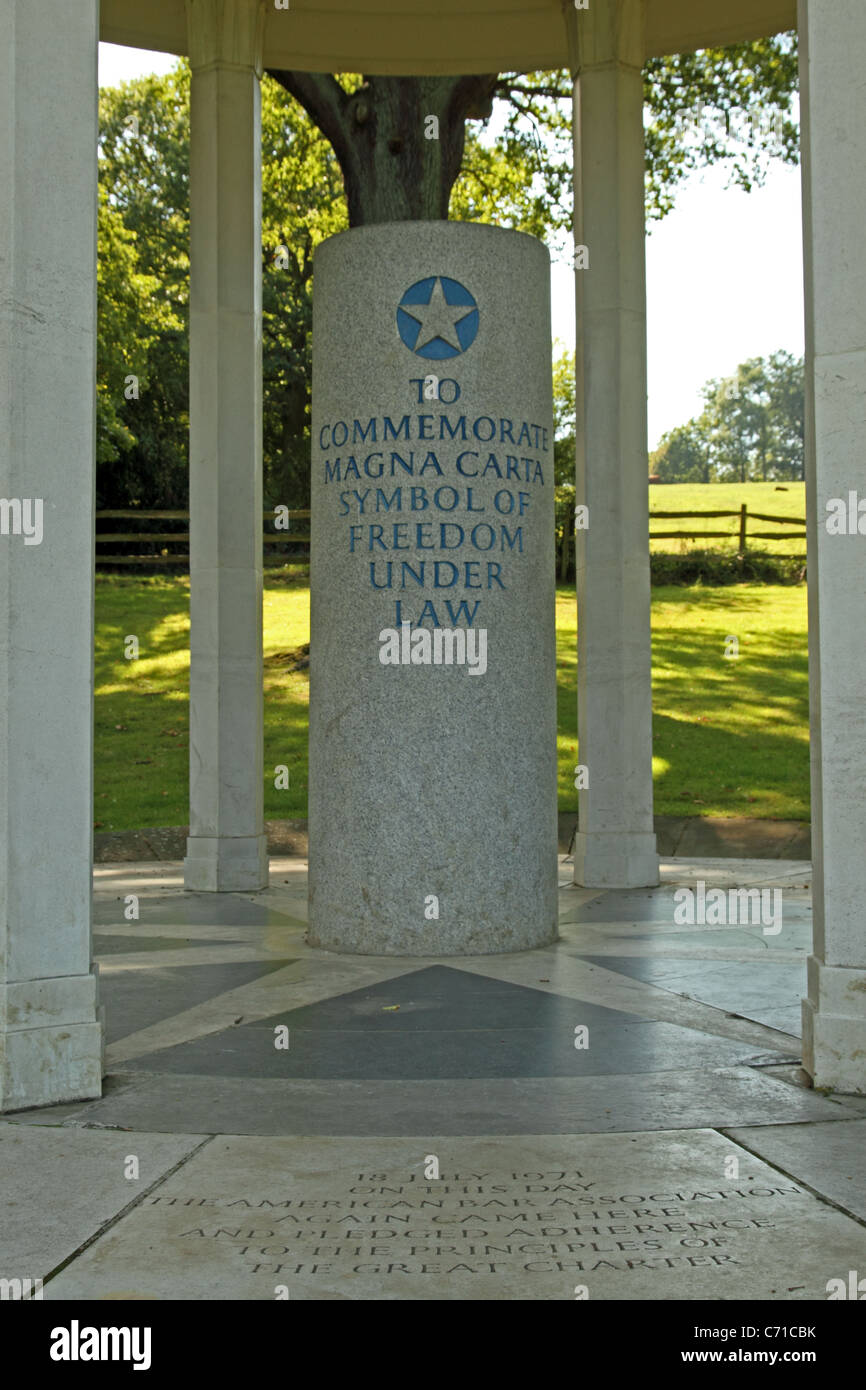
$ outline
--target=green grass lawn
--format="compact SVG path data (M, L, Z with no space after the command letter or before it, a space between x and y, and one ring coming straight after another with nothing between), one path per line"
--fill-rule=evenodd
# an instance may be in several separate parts
M189 577L137 577L96 575L95 826L104 831L188 823ZM309 680L307 671L287 672L309 639L309 590L306 575L283 580L269 574L263 604L265 680L265 816L272 819L305 817L307 789L307 727ZM139 659L124 658L124 637L135 634L139 640ZM275 788L274 767L288 766L289 788Z
M655 809L660 814L720 815L809 819L808 702L805 586L736 585L724 588L653 588ZM103 831L186 824L188 817L188 578L96 576L95 826ZM308 671L287 671L309 638L309 593L306 576L269 573L264 602L265 704L264 796L266 818L306 817ZM573 585L557 590L559 809L577 809L573 767L579 761L576 734L576 611ZM283 763L289 768L289 789L274 788L274 768ZM124 658L124 638L138 636L139 659ZM739 639L739 659L723 656L728 635Z
M751 512L802 519L806 516L805 484L801 482L769 483L682 484L651 485L649 491L650 511L732 510L738 512L744 502L750 515L746 533L779 531L781 540L747 542L749 548L779 555L789 554L806 557L805 537L799 539L783 538L787 528L753 520ZM683 531L693 526L697 531L727 531L732 539L714 539L707 542L688 540L650 541L651 550L675 554L701 547L730 553L737 549L740 519L732 518L704 518L667 520L650 518L650 533L661 531Z

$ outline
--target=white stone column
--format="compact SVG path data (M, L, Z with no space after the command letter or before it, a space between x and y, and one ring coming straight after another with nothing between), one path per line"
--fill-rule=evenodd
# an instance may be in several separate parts
M653 829L650 598L649 570L643 108L644 0L606 0L580 12L567 7L574 75L575 221L577 320L577 448L576 503L588 507L588 528L576 531L579 762L587 768L588 786L579 793L579 826L574 848L574 882L592 887L632 887L658 884L658 860Z
M187 0L191 80L190 497L191 524L190 825L184 881L188 889L219 891L259 889L267 885L268 870L263 818L262 501L260 76L264 11L262 0Z
M849 494L855 493L866 513L866 138L866 69L866 8L861 0L801 0L799 7L801 78L806 327L806 474L807 478L814 940L808 967L808 998L803 1005L804 1066L818 1086L866 1094L866 723L863 712L866 689L866 642L862 639L866 602L866 515L847 527L849 534L830 534L828 504L838 498L849 512Z
M92 761L97 155L98 0L0 0L0 492L0 1111L100 1095L102 1050L95 971L91 966Z

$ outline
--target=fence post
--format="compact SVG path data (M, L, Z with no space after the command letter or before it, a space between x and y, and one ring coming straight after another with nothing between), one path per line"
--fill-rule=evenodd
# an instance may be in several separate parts
M739 550L740 555L744 555L746 551L747 539L746 529L747 525L747 505L743 503L740 510Z

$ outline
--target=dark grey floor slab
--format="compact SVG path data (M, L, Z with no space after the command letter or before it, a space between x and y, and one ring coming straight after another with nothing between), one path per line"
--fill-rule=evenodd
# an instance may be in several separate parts
M843 1124L821 1123L755 1128L734 1128L724 1131L738 1143L866 1222L866 1119L852 1119ZM864 1232L864 1270L866 1274L866 1232Z
M807 1121L850 1121L850 1112L834 1101L744 1067L607 1077L430 1081L426 1082L267 1080L124 1072L110 1079L110 1092L103 1099L19 1117L28 1123L46 1123L46 1116L77 1125L86 1123L169 1132L177 1129L202 1133L333 1135L419 1135L433 1132L450 1135L600 1133L803 1123Z
M799 1037L801 1032L801 1002L806 992L806 965L761 961L726 961L663 957L581 955L590 963L750 1019Z
M369 1035L337 1030L323 1034L291 1030L289 1051L275 1050L273 1031L244 1025L130 1061L129 1068L228 1077L400 1080L465 1078L612 1075L627 1070L634 1075L750 1060L754 1047L666 1024L645 1021L629 1024L591 1025L592 1046L587 1050L575 1051L570 1030L512 1029L504 1036L465 1032L392 1035Z
M111 1043L171 1017L228 991L237 989L292 962L286 960L152 967L146 970L117 967L100 976L100 998L105 1007L106 1041Z
M214 947L222 949L227 945L240 944L240 937L235 943L217 939L207 940L182 936L116 935L96 928L94 932L94 952L97 957L149 952L158 952L196 947Z
M265 927L292 920L272 907L262 905L237 894L216 894L177 893L164 895L141 895L139 899L139 922L148 926L219 925ZM93 912L95 926L129 926L124 917L124 896L99 893L95 895Z
M317 1003L216 1033L128 1062L128 1069L240 1077L399 1080L462 1078L607 1075L731 1065L750 1059L755 1049L745 1044L451 968L434 966ZM276 1049L274 1041L278 1024L289 1028L289 1049ZM588 1047L575 1048L575 1026L588 1028Z

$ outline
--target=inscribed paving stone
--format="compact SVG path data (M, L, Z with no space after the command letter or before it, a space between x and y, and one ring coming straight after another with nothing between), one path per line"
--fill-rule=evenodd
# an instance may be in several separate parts
M138 1196L202 1142L203 1136L180 1134L111 1133L46 1127L46 1117L55 1111L38 1111L42 1123L35 1127L0 1121L0 1199L3 1208L0 1223L0 1278L43 1278ZM131 1154L138 1156L140 1176L137 1182L124 1177L125 1157Z
M66 1268L44 1291L48 1299L130 1296L168 1299L273 1300L282 1285L292 1299L573 1300L576 1286L585 1286L591 1300L801 1300L826 1298L826 1283L864 1262L864 1229L717 1133L706 1130L648 1135L466 1139L216 1139ZM432 1155L440 1162L438 1182L424 1175Z

